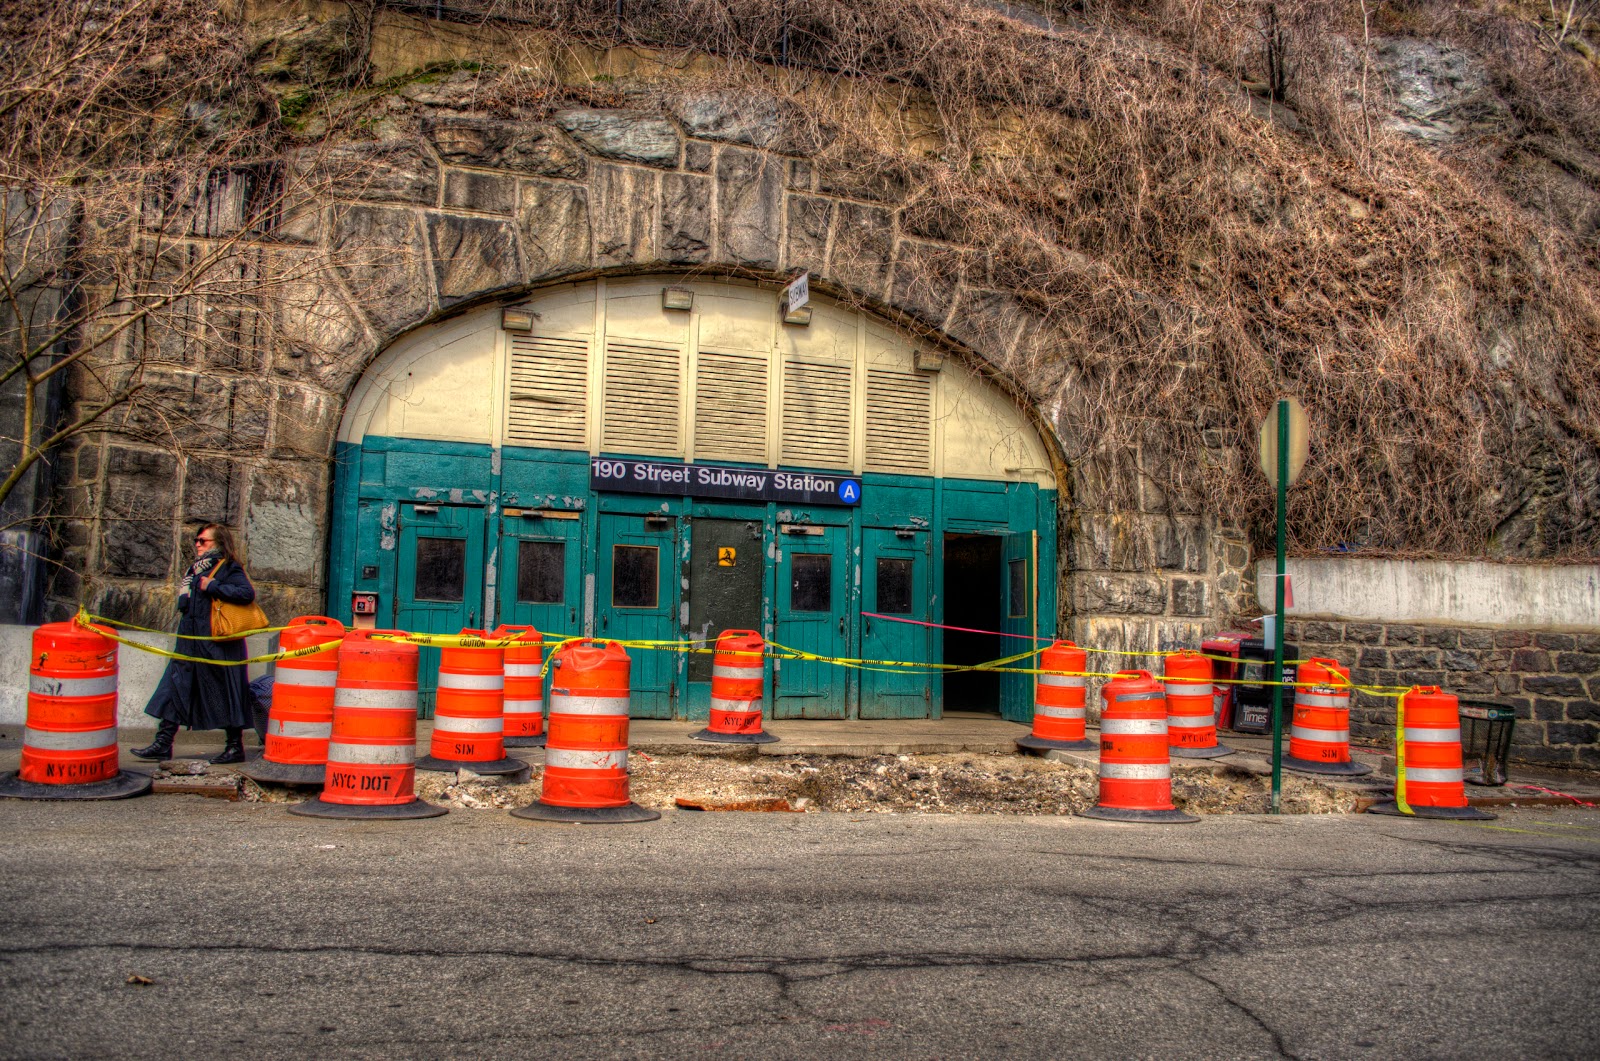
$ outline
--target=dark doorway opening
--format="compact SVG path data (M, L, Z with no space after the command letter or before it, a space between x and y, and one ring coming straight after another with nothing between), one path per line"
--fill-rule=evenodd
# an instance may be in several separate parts
M998 631L1003 623L1002 605L1005 595L1002 583L1002 538L988 535L946 534L944 541L944 624L986 631ZM948 671L944 678L944 711L998 713L1000 702L1000 675L994 673ZM973 665L997 659L1005 654L1004 639L997 633L973 633L948 629L943 631L945 664Z

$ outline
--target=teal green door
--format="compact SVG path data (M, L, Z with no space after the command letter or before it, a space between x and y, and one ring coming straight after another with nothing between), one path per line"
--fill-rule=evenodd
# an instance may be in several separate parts
M764 521L760 518L738 519L694 518L689 523L690 537L688 585L688 640L707 643L697 647L709 648L723 631L735 630L762 631L765 579ZM686 656L686 716L697 719L709 717L713 656L700 651Z
M1037 643L1026 639L1038 634L1037 544L1035 531L1007 534L1004 547L1004 583L1005 587L1004 628L1005 633L1023 636L1006 638L1005 653L1009 656L1026 650L1029 646L1038 647ZM1032 717L1034 698L1034 678L1027 674L1002 674L1000 685L1000 710L1002 717L1015 722L1029 722ZM1021 668L1033 667L1033 660L1024 659L1010 666Z
M549 643L581 633L582 522L577 513L555 515L510 515L503 517L497 575L499 623L510 625L532 625Z
M605 513L599 515L599 546L596 565L597 615L593 620L593 636L615 640L677 641L680 636L677 614L679 575L677 552L679 530L677 517ZM628 647L631 664L631 715L640 718L673 718L682 654L664 649Z
M479 628L482 611L484 512L480 507L404 503L400 504L395 627L417 633L456 633L465 628ZM419 713L422 718L432 717L440 650L422 647L418 663Z
M807 526L781 527L777 540L779 555L776 570L776 604L773 640L785 647L826 657L849 657L853 610L848 599L849 580L848 527ZM836 664L788 659L774 660L773 689L773 718L845 719L849 715L850 670Z
M925 664L932 660L932 628L920 624L930 621L930 532L904 529L864 528L861 576L862 594L862 659ZM861 670L860 717L865 719L924 718L935 712L931 672L915 668L875 668L869 663Z

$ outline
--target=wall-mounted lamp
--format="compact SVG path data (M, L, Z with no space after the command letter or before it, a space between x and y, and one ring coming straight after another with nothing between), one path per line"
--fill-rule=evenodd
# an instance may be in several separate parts
M914 351L914 369L929 372L939 372L942 368L945 358L943 352L919 348Z
M803 306L784 313L783 320L784 324L804 327L809 326L812 316L812 308L808 306Z
M507 331L520 332L532 332L534 325L534 321L537 315L531 311L518 309L502 309L502 328Z
M668 310L692 310L694 293L687 288L669 286L662 289L662 308Z

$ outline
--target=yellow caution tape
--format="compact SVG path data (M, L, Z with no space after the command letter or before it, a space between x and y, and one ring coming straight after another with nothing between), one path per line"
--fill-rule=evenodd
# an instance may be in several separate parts
M1396 763L1396 776L1395 799L1397 808L1402 815L1415 815L1406 798L1405 742L1404 737L1406 696L1402 694L1397 701L1395 745Z
M237 660L218 659L193 656L158 648L125 638L108 629L97 628L97 632L116 643L151 654L170 659L220 666L240 666L256 663L269 663L308 656L337 648L341 642L334 640L297 649L281 651L265 655Z
M75 618L81 625L93 624L116 627L148 633L172 635L173 631L152 629L91 614L81 608ZM231 641L253 635L279 632L289 629L288 625L255 629L239 634L220 636L181 635L190 640L199 641Z

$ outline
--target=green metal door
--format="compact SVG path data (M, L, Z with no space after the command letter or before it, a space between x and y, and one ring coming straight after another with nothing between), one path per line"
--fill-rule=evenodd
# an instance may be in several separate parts
M848 597L848 527L782 526L777 540L776 599L773 640L786 647L826 657L850 657L852 611ZM773 718L845 719L849 714L850 670L830 662L774 659L773 690Z
M532 625L550 642L581 633L582 523L580 513L539 513L531 510L503 517L497 577L499 623L511 625Z
M480 507L404 503L400 504L395 624L399 629L420 633L456 633L465 628L479 628L482 611L484 510ZM432 718L440 650L422 647L418 662L419 716Z
M1005 652L1008 657L1038 644L1028 639L1038 634L1037 533L1031 531L1008 534L1004 540L1005 584L1004 632L1020 636L1006 639ZM1029 722L1032 717L1034 697L1034 678L1026 674L1003 674L1001 678L1000 710L1002 717L1015 722ZM1024 659L1010 666L1024 668L1033 666L1032 660Z
M592 621L594 636L610 639L673 642L680 638L676 617L679 598L678 519L670 516L603 513L599 517L599 546L596 565L597 615ZM627 649L631 662L631 715L640 718L672 718L679 685L681 653L664 649L633 647Z
M932 629L922 624L930 619L930 533L925 530L866 528L863 532L862 587L862 659L924 664L932 660ZM860 718L926 718L935 712L932 694L933 677L927 670L914 668L875 668L869 664L861 671Z
M765 562L763 519L736 519L693 518L690 523L690 551L688 597L688 640L712 642L725 630L762 631ZM687 717L698 719L709 716L713 656L696 651L687 657Z

